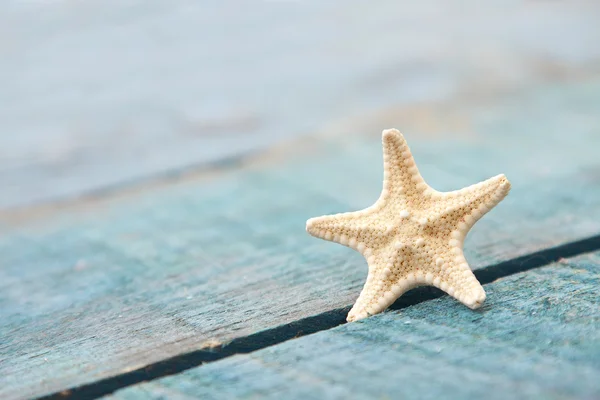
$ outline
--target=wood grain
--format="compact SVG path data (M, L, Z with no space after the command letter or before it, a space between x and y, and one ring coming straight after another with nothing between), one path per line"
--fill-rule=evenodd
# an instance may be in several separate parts
M170 377L122 390L104 398L113 400L202 398L207 399L254 398L341 399L351 398L494 399L532 399L590 399L600 397L600 297L597 292L600 281L600 252L566 260L543 268L514 275L485 286L490 299L481 310L474 313L447 297L419 304L400 311L393 311L258 351L248 355L235 356Z
M578 79L598 71L600 31L595 17L599 11L596 2L570 2L490 3L483 7L476 1L450 3L439 0L400 5L394 0L385 0L375 7L359 1L346 1L343 8L334 3L261 2L232 8L220 2L209 4L186 0L174 4L155 1L125 3L118 0L89 0L83 3L68 1L11 1L0 4L0 209L13 209L110 190L259 151L277 142L323 129L331 121L382 110L394 124L397 120L387 110L399 105L447 102L459 96L487 96L541 83ZM427 132L439 132L449 125L419 118ZM411 111L408 118L424 116ZM438 118L446 109L434 113Z
M0 398L27 397L57 391L147 365L167 357L223 342L353 303L366 276L366 264L358 254L346 248L311 238L304 231L305 220L314 215L357 209L371 204L379 195L382 170L380 136L374 134L324 137L314 140L310 154L294 158L294 147L287 150L287 160L247 171L232 172L212 181L194 181L136 194L79 210L67 208L33 221L4 220L0 244ZM598 177L600 82L594 79L583 84L554 85L515 94L493 104L468 106L463 113L479 136L471 138L425 138L417 133L405 132L417 162L429 184L441 190L455 189L504 171L514 184L510 197L478 224L466 241L466 255L473 269L600 232L600 187ZM490 293L491 304L499 300Z

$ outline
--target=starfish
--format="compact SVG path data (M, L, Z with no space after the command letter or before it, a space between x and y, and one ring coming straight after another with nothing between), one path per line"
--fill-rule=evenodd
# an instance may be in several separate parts
M486 298L485 291L472 272L463 254L463 242L468 232L477 221L507 195L511 185L503 174L457 191L439 192L430 187L421 176L403 136L394 128L382 132L384 167L383 189L379 198L372 206L360 211L323 216L309 219L306 225L307 232L316 237L335 242L357 250L365 257L368 265L368 278L357 300L347 316L347 321L352 322L382 312L404 293L417 286L431 285L440 289L472 309L479 308Z

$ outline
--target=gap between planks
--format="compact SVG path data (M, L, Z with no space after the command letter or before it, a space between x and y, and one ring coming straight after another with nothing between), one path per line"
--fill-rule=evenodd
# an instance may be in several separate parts
M296 338L334 328L345 323L345 317L351 306L332 310L247 336L234 339L229 343L181 354L128 372L87 384L67 389L37 398L41 400L60 399L86 399L104 396L126 387L176 374L202 365L238 354L246 354ZM487 284L504 277L544 266L562 259L600 250L600 234L595 236L549 248L485 267L473 272L482 284ZM396 310L441 297L444 293L433 287L418 287L399 298L389 309Z

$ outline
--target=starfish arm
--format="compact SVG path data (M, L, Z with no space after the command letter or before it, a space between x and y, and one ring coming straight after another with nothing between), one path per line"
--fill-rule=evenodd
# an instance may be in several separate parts
M347 317L348 322L356 321L381 312L390 306L400 296L415 285L409 286L410 281L395 282L394 271L393 266L386 265L382 258L375 255L368 258L369 270L367 279L359 296L349 313Z
M405 203L405 199L424 192L431 189L423 179L416 165L411 152L402 134L396 129L383 130L382 136L384 167L384 181L382 194L380 200L387 204L389 199L393 199L398 202L401 198ZM412 207L418 207L418 204L411 204Z
M411 268L411 258L413 250L409 246L401 245L394 245L393 247L376 251L366 257L369 268L367 279L363 288L357 300L347 316L347 321L352 322L382 312L407 291L423 283L426 278L422 273Z
M482 305L486 298L485 291L469 267L461 251L457 251L458 255L452 265L445 265L440 271L428 276L427 284L437 287L449 295L453 297L471 309L477 309Z
M326 240L335 242L354 249L364 254L369 251L367 244L372 242L375 237L385 238L388 229L384 224L377 223L376 218L371 209L368 209L360 211L321 216L309 219L306 224L306 231L313 236Z
M510 190L511 184L503 174L501 174L487 180L453 192L441 193L437 195L440 201L433 213L436 217L438 232L446 230L459 243L451 242L451 245L457 244L461 244L466 235L476 222L506 197Z

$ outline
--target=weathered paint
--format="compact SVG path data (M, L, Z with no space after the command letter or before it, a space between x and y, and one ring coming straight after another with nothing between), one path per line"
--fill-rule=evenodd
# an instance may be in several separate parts
M488 301L481 311L473 312L447 297L419 304L400 311L392 311L245 355L235 356L172 376L119 391L104 398L114 400L203 398L207 399L250 398L345 399L349 398L490 399L563 399L570 398L591 399L600 397L600 313L600 253L593 253L509 277L487 285Z
M386 119L406 130L410 118L434 132L454 125L465 131L460 118L439 121L447 111L447 101L467 96L483 101L499 93L550 81L578 79L596 71L600 52L597 2L512 2L452 2L432 0L402 5L393 0L380 1L376 7L362 1L330 2L253 2L232 7L224 2L164 1L124 2L119 0L53 1L6 1L0 5L0 209L26 206L112 188L256 151L290 137L321 130L333 120L385 111ZM445 105L432 114L418 107L442 101ZM394 110L408 105L412 109L399 111L404 121L397 121ZM375 131L385 128L374 123Z
M367 137L354 135L315 139L313 154L245 172L228 173L211 182L195 182L137 194L78 211L67 208L54 214L10 227L8 219L0 241L0 397L31 396L56 391L127 371L175 355L352 304L367 274L364 261L354 251L313 239L304 232L305 220L310 216L365 207L378 197L381 184L381 148L379 134ZM448 137L431 140L405 131L426 181L440 190L455 189L504 171L514 184L508 200L481 220L466 241L466 258L476 268L600 232L600 187L598 180L600 82L590 80L584 84L556 85L519 93L484 107L473 106L462 113L479 135L469 139ZM493 292L487 297L491 305L498 301Z

